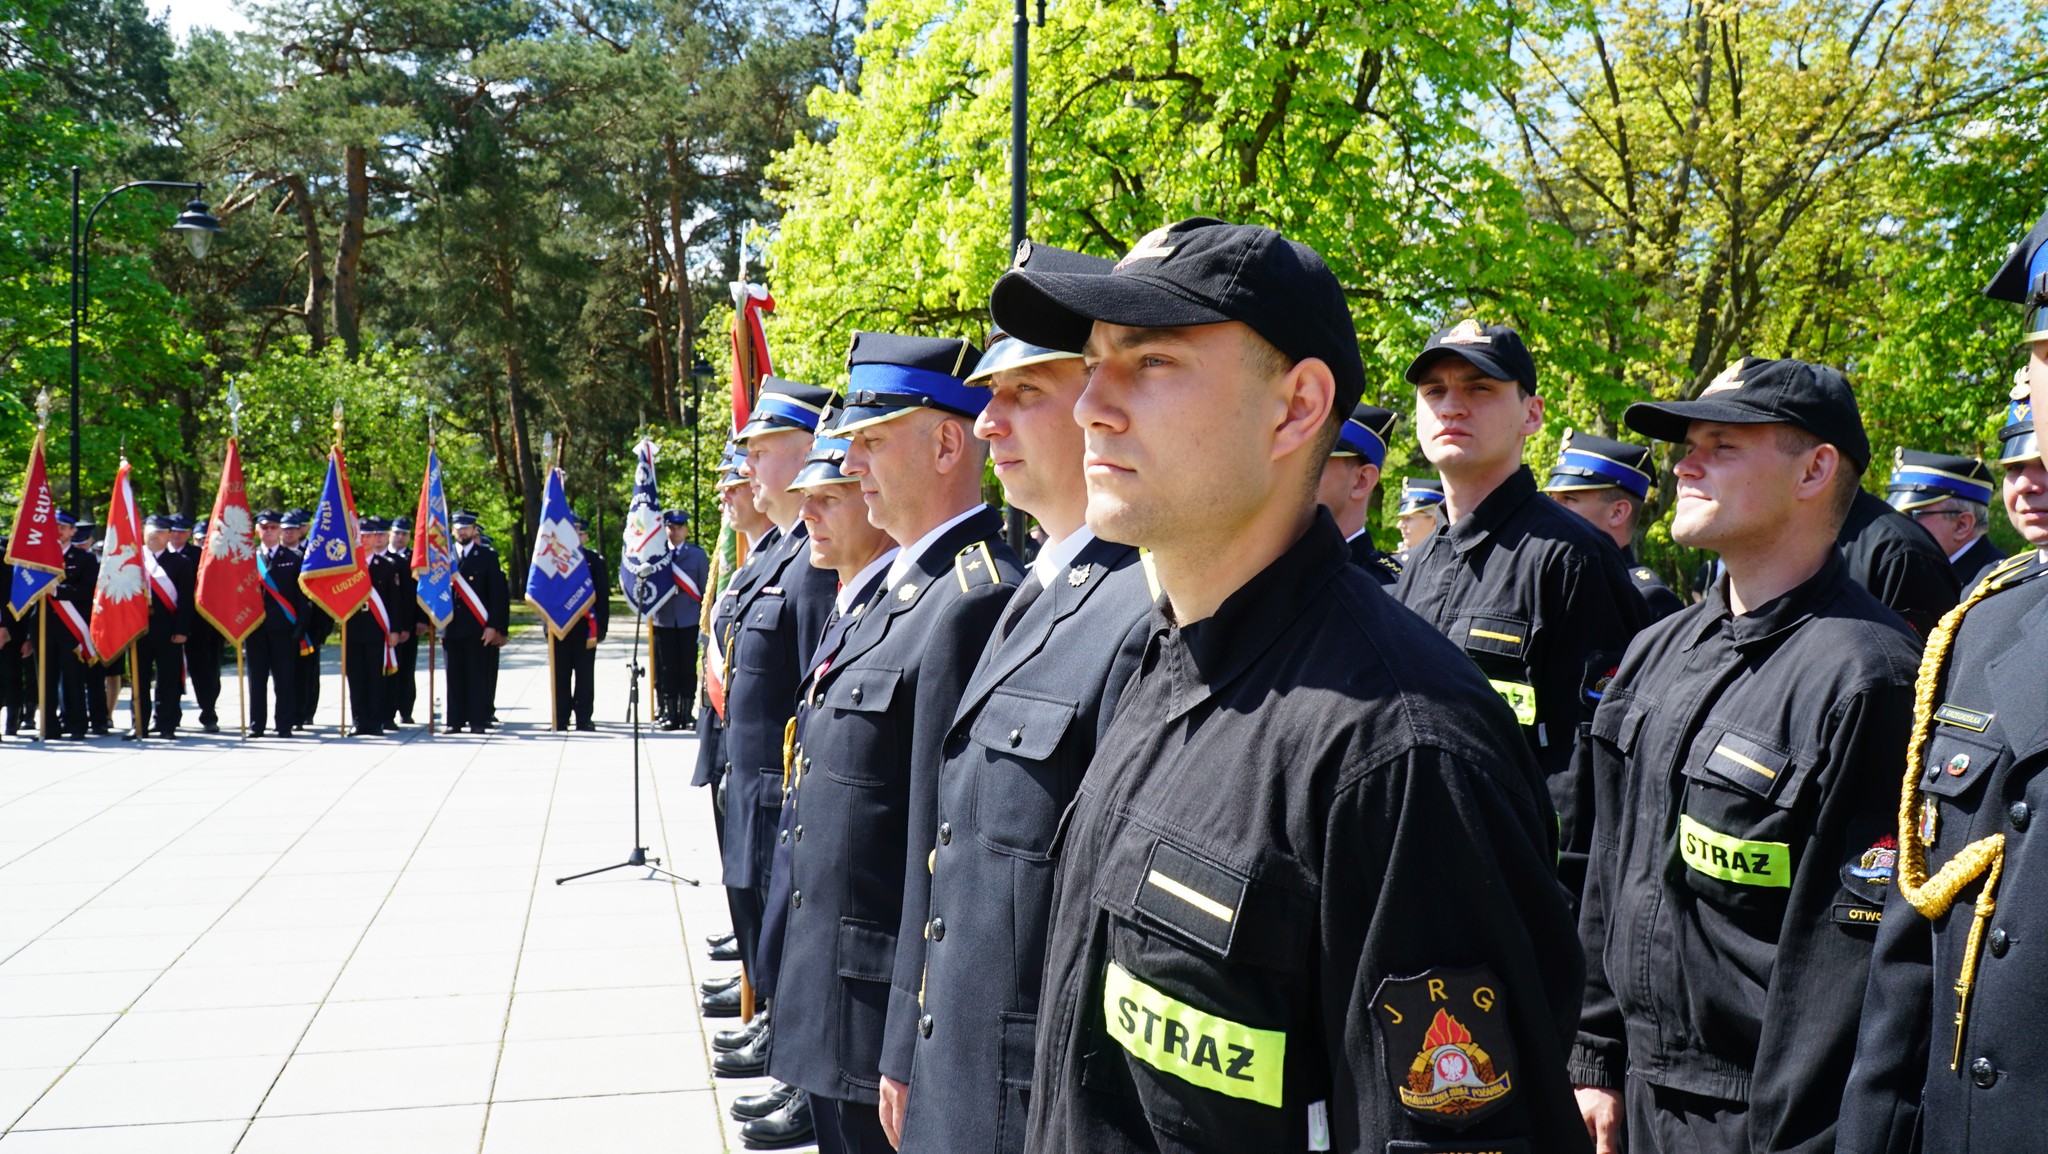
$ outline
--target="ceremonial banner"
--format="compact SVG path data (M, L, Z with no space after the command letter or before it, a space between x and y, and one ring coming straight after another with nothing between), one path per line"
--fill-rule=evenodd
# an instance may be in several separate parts
M237 440L230 437L206 541L198 567L194 603L197 613L237 647L263 623L265 614L252 517L247 502Z
M635 474L625 523L619 578L623 594L633 612L645 618L677 592L670 571L671 553L656 489L655 446L644 438L635 449Z
M454 613L453 588L454 565L448 509L437 452L430 447L428 463L421 484L416 513L410 568L417 580L417 603L438 628L445 628Z
M369 596L370 582L366 567L367 560L357 541L357 518L341 449L338 445L330 452L329 466L304 553L298 582L309 599L338 621L355 612Z
M774 312L775 302L765 287L757 284L732 283L731 287L735 308L735 314L731 337L733 353L733 384L732 393L733 429L735 433L747 424L763 376L772 372L761 314Z
M110 660L147 628L149 609L147 579L141 559L141 527L133 496L129 462L122 458L106 518L103 553L89 627L92 651L102 660Z
M541 616L553 638L562 638L594 605L596 594L593 578L572 521L560 469L551 469L545 487L537 537L530 564L526 598Z
M64 549L59 540L55 503L47 482L43 433L39 430L31 449L21 493L21 500L4 555L14 571L8 598L11 610L18 616L25 616L36 600L61 578L64 570Z

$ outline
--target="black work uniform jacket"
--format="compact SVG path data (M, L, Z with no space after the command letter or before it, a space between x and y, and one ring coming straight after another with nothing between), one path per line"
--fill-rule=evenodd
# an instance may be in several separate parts
M1966 613L1930 706L1935 721L1918 765L1914 837L1927 833L1926 866L1931 876L1974 841L2002 835L2004 856L1990 916L1981 931L1974 980L1958 1046L1956 988L1984 885L1982 878L1965 885L1949 913L1930 922L1892 888L1880 928L1837 1148L1845 1154L1892 1154L2042 1149L2048 1096L2048 855L2048 654L2048 585L2039 566L2020 561L2027 569Z
M1578 1083L1619 1089L1624 1075L1709 1098L1747 1104L1750 1151L1830 1150L1884 888L1890 880L1900 765L1907 737L1920 644L1903 621L1850 579L1838 553L1832 550L1818 574L1744 616L1731 615L1725 576L1696 604L1648 629L1633 645L1600 704L1587 754L1599 818L1579 925L1588 960L1588 991L1572 1069Z
M1884 500L1859 488L1837 540L1852 579L1903 618L1920 636L1926 636L1943 615L1957 604L1964 583L1932 536L1911 517L1892 509Z
M1557 871L1576 902L1593 822L1591 788L1574 766L1573 752L1582 723L1590 722L1600 685L1649 616L1613 543L1577 515L1538 491L1533 475L1525 465L1489 495L1474 510L1428 537L1405 563L1397 590L1399 599L1461 647L1516 710L1548 785L1559 818L1562 850Z
M1040 592L1030 577L1006 611L961 700L946 743L938 781L938 822L925 936L922 1011L892 1014L881 1070L912 1087L900 1150L944 1154L1022 1150L1052 885L1051 841L1145 644L1153 596L1136 547L1093 539Z
M791 888L775 1008L775 1042L768 1071L776 1078L825 1097L854 1102L877 1102L885 1026L894 1002L915 1007L922 955L898 952L902 938L920 940L928 888L941 748L968 679L1019 577L1019 566L1001 537L1001 517L985 507L943 534L915 561L907 575L879 589L827 668L809 678L799 734L798 827L791 846Z
M1061 831L1027 1148L1047 1152L1194 1151L1263 1152L1501 1150L1571 1154L1589 1147L1564 1068L1584 973L1565 894L1554 876L1555 820L1544 785L1507 706L1456 648L1357 569L1326 511L1303 537L1202 621L1177 628L1165 603L1153 612L1140 671L1127 687Z

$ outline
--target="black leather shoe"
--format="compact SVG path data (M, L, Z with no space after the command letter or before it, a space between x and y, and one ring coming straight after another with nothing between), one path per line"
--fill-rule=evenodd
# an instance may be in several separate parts
M714 948L726 943L732 942L736 940L735 934L729 932L724 934L707 935L705 939L707 947Z
M764 1150L781 1149L803 1145L814 1140L815 1128L807 1092L799 1090L774 1114L745 1123L741 1128L742 1143L747 1149Z
M712 1037L713 1050L722 1054L740 1049L750 1044L761 1031L766 1028L768 1018L765 1012L757 1012L755 1017L739 1028L720 1031Z
M738 1097L729 1108L729 1113L733 1120L742 1123L769 1116L779 1110L794 1096L799 1093L796 1087L779 1081L769 1090L760 1094Z
M712 1064L715 1077L744 1078L755 1077L765 1074L772 1045L772 1027L764 1025L751 1043L736 1050L715 1055Z
M740 955L735 941L729 940L710 949L709 954L710 960L716 962L735 962L740 960Z
M736 973L728 977L708 980L700 983L700 993L708 996L736 988L741 978L740 974Z
M701 1004L701 1010L704 1018L736 1018L740 1016L741 998L739 986L736 982L730 989L704 997Z

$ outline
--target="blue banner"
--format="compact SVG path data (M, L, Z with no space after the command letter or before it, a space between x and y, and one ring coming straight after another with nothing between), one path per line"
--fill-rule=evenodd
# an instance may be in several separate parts
M411 570L417 581L416 601L438 628L445 628L454 613L453 586L454 563L448 509L437 452L430 447L428 463L422 482L415 517Z
M61 575L18 565L12 569L12 579L8 606L17 617L24 617L37 599L49 590L59 579Z
M559 468L551 470L547 479L537 535L529 570L526 597L546 623L552 636L559 639L593 606L596 595L594 581L573 523Z
M329 464L320 499L306 543L299 576L300 586L307 597L338 621L355 612L370 596L370 584L357 536L358 524L341 450L338 446L329 454Z
M642 618L654 612L677 591L670 570L671 553L656 486L655 447L644 438L635 449L635 473L625 525L619 575L620 587L630 608Z

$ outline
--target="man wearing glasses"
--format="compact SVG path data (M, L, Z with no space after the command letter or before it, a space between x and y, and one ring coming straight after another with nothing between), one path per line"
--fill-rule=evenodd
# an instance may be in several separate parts
M1987 465L1979 459L1924 452L1902 448L1896 450L1894 467L1887 486L1887 504L1911 517L1932 536L1953 567L1962 588L1967 589L2006 555L1988 539L1989 509L1997 489Z

